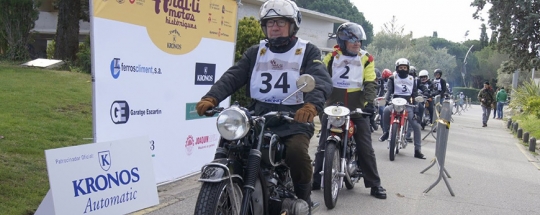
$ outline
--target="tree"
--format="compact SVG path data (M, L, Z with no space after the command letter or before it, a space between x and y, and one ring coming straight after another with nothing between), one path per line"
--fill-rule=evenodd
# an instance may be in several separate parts
M497 51L490 48L486 48L474 53L474 54L478 60L478 67L477 71L473 74L472 79L474 88L480 88L483 84L483 82L487 80L491 82L493 80L497 80L498 75L497 72L501 67L501 63L506 60L508 60L508 55L500 53Z
M538 50L540 47L540 14L540 3L536 0L475 0L470 4L477 9L473 16L474 18L479 19L482 11L487 3L491 3L492 7L489 10L489 24L492 31L498 32L496 48L501 52L509 54L511 63L504 67L504 72L511 73L517 69L528 70L534 67L540 68L540 60L538 60Z
M487 35L486 29L486 25L485 24L481 24L481 28L479 29L481 29L480 40L480 45L482 49L485 47L487 47L489 44L489 39Z
M361 25L366 33L367 39L362 45L365 46L369 45L372 42L374 33L373 32L373 25L368 21L364 17L363 13L359 12L358 8L354 5L348 0L296 0L297 5L300 7L338 17L342 18ZM334 26L334 31L336 30L338 25Z
M27 46L30 40L30 32L34 27L35 20L37 20L39 14L38 9L39 5L36 1L30 0L0 0L0 51L8 60L21 60L28 59L29 57Z
M438 34L437 31L434 31L432 37L434 38L438 38Z
M388 34L403 35L404 27L404 25L399 25L397 22L397 18L394 16L392 16L392 20L383 24L383 32L384 32Z
M57 0L58 11L58 21L56 34L55 39L55 49L54 58L59 59L71 61L75 61L79 46L79 21L81 14L81 1L75 0Z
M251 16L252 17L245 17L238 22L237 40L235 50L235 62L239 61L246 50L250 47L258 43L266 37L262 31L262 30L258 21L255 17ZM251 102L251 98L246 95L246 91L245 86L235 92L231 97L231 103L238 101L241 106L247 106Z

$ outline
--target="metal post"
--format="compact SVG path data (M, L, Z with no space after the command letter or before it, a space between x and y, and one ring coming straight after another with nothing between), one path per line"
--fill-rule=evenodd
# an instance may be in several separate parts
M534 152L535 152L536 144L536 139L537 138L533 137L529 140L529 151Z
M523 143L528 143L529 139L529 132L525 132L523 135Z
M451 106L449 101L444 101L443 105L438 122L436 145L435 157L432 161L431 165L422 171L420 172L423 173L433 166L436 162L438 164L439 174L438 178L435 183L430 186L429 188L424 191L424 193L427 193L443 179L451 195L455 196L453 191L448 182L447 177L450 178L444 166L448 139L450 125L451 111Z

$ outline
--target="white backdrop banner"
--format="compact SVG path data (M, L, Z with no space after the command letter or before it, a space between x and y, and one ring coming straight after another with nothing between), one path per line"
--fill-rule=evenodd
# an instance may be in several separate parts
M44 201L46 205L40 207L47 207L55 212L40 212L35 214L48 214L65 215L88 214L98 215L113 214L125 214L158 204L159 202L150 151L147 147L148 137L136 137L127 139L46 150L45 152L49 177L50 189L48 196L52 195L52 206L50 201Z
M219 138L215 123L215 117L200 117L196 114L194 106L224 72L233 64L237 13L238 6L236 0L91 0L91 18L92 70L94 78L93 103L94 107L94 141L107 141L142 135L147 135L151 138L148 146L153 150L152 154L157 183L168 182L199 171L204 164L212 160ZM220 105L226 107L229 103L228 99Z

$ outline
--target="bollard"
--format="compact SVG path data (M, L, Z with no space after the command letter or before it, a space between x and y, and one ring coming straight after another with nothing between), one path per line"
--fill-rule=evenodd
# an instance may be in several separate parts
M511 117L509 120L508 118L507 127L509 129L511 129L512 121Z
M518 128L517 133L517 138L520 139L522 138L523 130L522 128Z
M517 130L519 125L516 121L514 124L513 122L513 132L517 132Z
M523 143L528 143L529 141L529 132L525 132L523 135Z
M532 137L529 141L529 151L534 152L535 152L536 144L536 138Z

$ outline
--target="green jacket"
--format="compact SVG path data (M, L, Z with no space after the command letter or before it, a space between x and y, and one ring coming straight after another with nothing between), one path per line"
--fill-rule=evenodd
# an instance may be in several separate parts
M367 103L373 103L373 101L376 97L376 90L377 86L376 82L375 63L372 56L365 51L361 51L361 62L364 67L363 75L364 79L363 85L363 89L342 89L334 87L330 96L326 102L325 106L333 105L337 102L343 102L347 108L351 109L361 108L363 109ZM338 57L343 54L342 53L338 45L336 45L333 52L327 54L323 61L326 65L327 69L332 77L332 68L331 59L333 62L333 58ZM352 118L359 117L361 115L356 115Z
M479 92L478 97L478 101L482 102L481 103L481 106L487 107L491 107L492 105L495 101L494 94L493 90L484 88ZM484 99L484 101L481 100Z
M507 98L507 94L505 90L503 89L502 89L497 93L496 98L497 102L506 102Z

